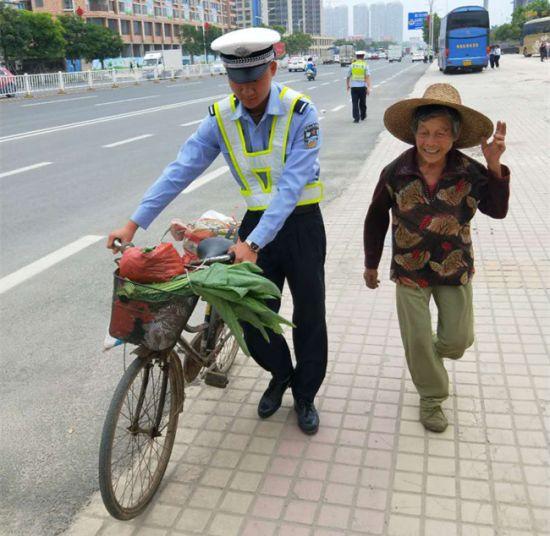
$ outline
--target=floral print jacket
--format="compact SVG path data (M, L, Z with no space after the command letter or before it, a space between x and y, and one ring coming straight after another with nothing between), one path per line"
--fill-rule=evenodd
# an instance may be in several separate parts
M449 152L443 174L434 191L430 192L417 165L416 148L412 147L383 169L365 220L364 235L365 267L378 268L389 223L389 211L392 215L392 257L390 277L395 281L411 280L421 287L440 285L463 285L470 281L474 272L474 263L470 227L470 223L478 208L483 213L494 218L505 218L508 208L510 170L502 165L502 178L495 177L485 166L455 149Z

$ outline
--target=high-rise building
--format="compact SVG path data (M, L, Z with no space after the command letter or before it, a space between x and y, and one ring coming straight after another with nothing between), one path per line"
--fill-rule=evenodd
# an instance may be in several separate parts
M366 4L358 4L353 6L353 35L359 35L365 37L370 37L369 14L369 6Z
M404 12L402 3L398 1L393 1L386 4L385 30L384 35L385 39L391 41L402 42L403 38L403 18Z
M233 0L233 4L235 12L235 23L238 28L246 28L254 26L259 26L264 22L262 19L261 4L261 0Z
M292 4L292 32L302 32L310 34L321 35L321 0L291 0Z
M347 5L339 5L341 6L329 7L324 8L323 16L324 24L324 35L334 37L338 39L345 38L350 34L348 26L348 9Z
M235 28L235 16L231 0L157 0L153 2L148 0L27 0L23 8L38 12L47 12L57 15L76 13L88 22L109 28L120 35L124 44L121 55L125 57L142 56L148 51L177 48L181 47L179 36L182 25L187 24L201 26L203 22L226 29Z
M262 0L263 17L264 23L272 26L276 25L284 27L289 34L292 30L292 0Z
M379 41L383 40L385 34L386 28L386 8L385 3L375 3L370 6L370 28L371 38L375 41Z

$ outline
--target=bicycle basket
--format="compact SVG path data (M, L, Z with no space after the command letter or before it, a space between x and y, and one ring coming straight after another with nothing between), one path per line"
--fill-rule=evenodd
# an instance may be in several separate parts
M167 293L166 300L157 303L153 303L129 299L124 296L119 296L118 292L127 280L118 276L118 269L114 273L114 286L111 315L109 330L110 335L125 342L137 345L143 345L151 350L156 351L167 349L175 344L193 311L198 299L195 295L184 297Z

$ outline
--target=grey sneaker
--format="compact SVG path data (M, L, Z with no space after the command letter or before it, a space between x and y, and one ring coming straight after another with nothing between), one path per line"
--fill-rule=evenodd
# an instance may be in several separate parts
M426 429L435 432L440 433L445 431L448 425L448 422L446 417L442 410L441 406L433 406L429 407L420 407L420 421Z

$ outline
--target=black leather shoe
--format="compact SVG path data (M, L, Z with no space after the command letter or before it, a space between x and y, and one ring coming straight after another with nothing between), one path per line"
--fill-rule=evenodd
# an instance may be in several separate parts
M278 381L274 378L272 378L266 390L262 396L258 405L258 415L262 418L266 418L274 414L280 407L284 393L291 383L291 377L290 377L283 381Z
M302 400L297 400L294 404L294 408L297 414L298 424L300 428L305 434L312 435L318 432L319 424L319 416L313 402L309 402Z
M354 122L355 123L359 123L359 119L354 119L353 123Z

